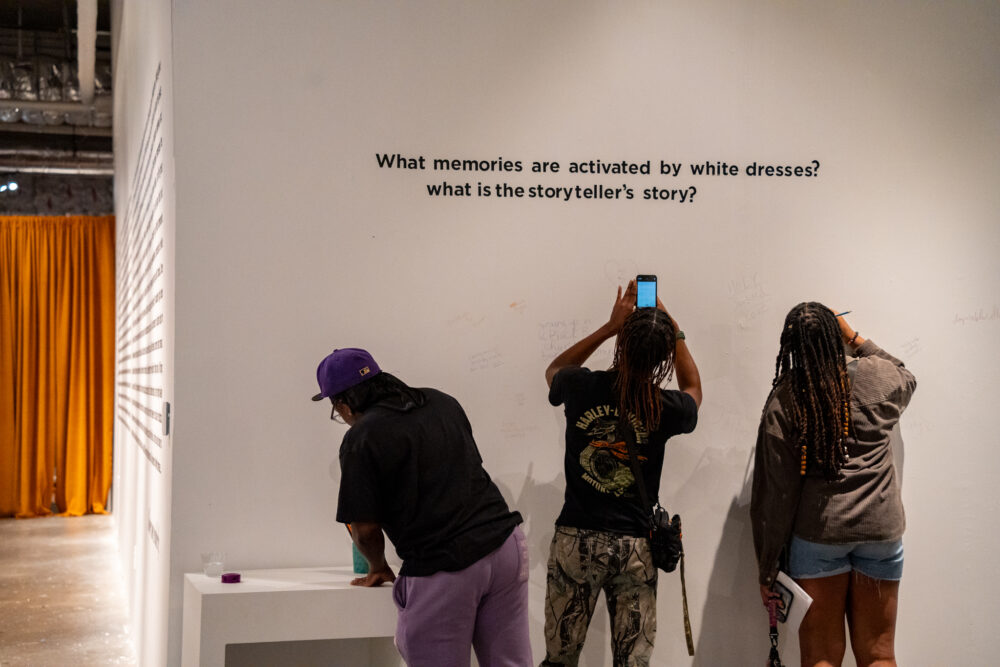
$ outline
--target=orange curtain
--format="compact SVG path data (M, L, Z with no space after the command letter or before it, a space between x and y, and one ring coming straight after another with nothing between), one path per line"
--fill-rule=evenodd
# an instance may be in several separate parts
M61 514L104 513L112 476L115 295L115 217L79 217L0 217L0 516L30 517L50 514L53 497Z

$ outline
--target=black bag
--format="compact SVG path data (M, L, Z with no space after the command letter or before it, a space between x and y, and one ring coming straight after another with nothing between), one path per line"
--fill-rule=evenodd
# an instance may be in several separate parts
M656 567L668 573L674 571L683 553L681 521L680 517L676 514L671 518L669 512L657 504L651 514L651 535L650 540L653 562Z

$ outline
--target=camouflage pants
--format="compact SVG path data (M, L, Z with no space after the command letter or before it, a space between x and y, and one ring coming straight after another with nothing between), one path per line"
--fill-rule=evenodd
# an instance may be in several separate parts
M656 600L657 570L652 563L648 539L596 531L556 526L548 563L545 615L546 658L541 667L557 665L577 665L599 593L604 590L610 618L612 651L615 667L643 667L648 666L656 631Z

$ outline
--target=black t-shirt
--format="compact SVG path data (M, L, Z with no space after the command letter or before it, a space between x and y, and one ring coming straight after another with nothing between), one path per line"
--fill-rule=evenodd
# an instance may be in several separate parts
M380 403L367 409L345 435L340 448L341 480L337 513L339 523L370 522L379 523L403 560L400 575L417 576L463 569L500 547L523 517L511 510L485 470L464 411L455 399L439 391L420 388L427 400L422 405L396 409Z
M554 377L548 397L552 405L564 404L567 423L565 460L566 488L563 509L556 521L558 525L638 536L649 536L648 511L642 507L641 497L631 468L626 442L619 429L619 414L613 385L614 373L607 371L594 371L577 366L561 369ZM697 405L689 393L660 389L662 411L659 427L650 434L632 417L626 427L634 431L637 452L648 496L653 503L658 496L666 440L672 435L694 431L697 421Z

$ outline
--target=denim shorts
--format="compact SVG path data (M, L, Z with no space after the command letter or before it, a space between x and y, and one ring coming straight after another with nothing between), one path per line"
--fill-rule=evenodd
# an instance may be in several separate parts
M801 579L828 577L854 571L873 579L897 581L901 579L903 567L903 549L902 540L882 542L868 542L841 544L821 544L807 541L793 535L789 552L789 574L792 578Z

